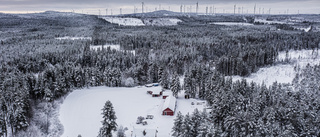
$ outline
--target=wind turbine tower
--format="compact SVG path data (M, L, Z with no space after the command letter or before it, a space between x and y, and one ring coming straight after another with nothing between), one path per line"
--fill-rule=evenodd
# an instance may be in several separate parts
M198 14L198 7L199 9L198 5L198 1L196 4L196 14Z
M206 8L206 15L208 15L208 5Z
M254 6L254 16L256 13L256 3Z
M142 13L144 13L144 2L142 2Z

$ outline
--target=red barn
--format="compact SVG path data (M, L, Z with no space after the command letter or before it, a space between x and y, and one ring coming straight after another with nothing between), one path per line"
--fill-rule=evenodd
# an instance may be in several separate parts
M173 116L175 111L176 105L176 98L173 96L168 96L165 100L162 110L162 115L168 115Z

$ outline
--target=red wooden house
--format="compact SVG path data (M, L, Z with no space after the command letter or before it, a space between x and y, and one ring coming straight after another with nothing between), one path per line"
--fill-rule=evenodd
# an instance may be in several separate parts
M168 115L173 116L176 108L176 98L173 96L168 96L165 100L164 104L162 108L162 115Z

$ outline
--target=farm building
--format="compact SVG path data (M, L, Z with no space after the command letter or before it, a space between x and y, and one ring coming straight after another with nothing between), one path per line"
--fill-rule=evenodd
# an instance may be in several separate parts
M173 93L171 92L165 91L165 93L164 91L162 96L164 100L165 99L169 96L171 96L169 95Z
M168 115L173 116L175 111L176 105L176 98L173 96L168 96L165 100L164 104L162 108L162 115Z
M152 97L158 97L162 95L162 91L153 91L152 93Z
M147 91L148 94L152 95L153 91Z

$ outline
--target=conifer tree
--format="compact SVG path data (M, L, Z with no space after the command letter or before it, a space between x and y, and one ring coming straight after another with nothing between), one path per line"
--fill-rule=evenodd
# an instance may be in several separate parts
M169 89L169 83L168 74L165 70L162 74L160 82L160 85L165 89Z
M189 113L187 113L184 118L183 124L182 127L183 132L182 135L184 137L192 137L191 132L191 127L192 129L191 124L192 126L193 122L190 117Z
M109 101L108 100L105 104L103 110L102 108L103 113L102 111L103 118L102 125L103 125L100 129L98 137L112 137L112 131L115 131L117 127L116 119L117 119L112 103Z
M181 113L180 111L179 111L175 120L174 121L174 125L172 129L173 134L171 135L175 137L180 137L183 133L183 126L182 128L184 117Z
M173 96L177 97L179 92L180 92L181 88L179 78L177 74L175 74L172 79L170 88L173 94Z

